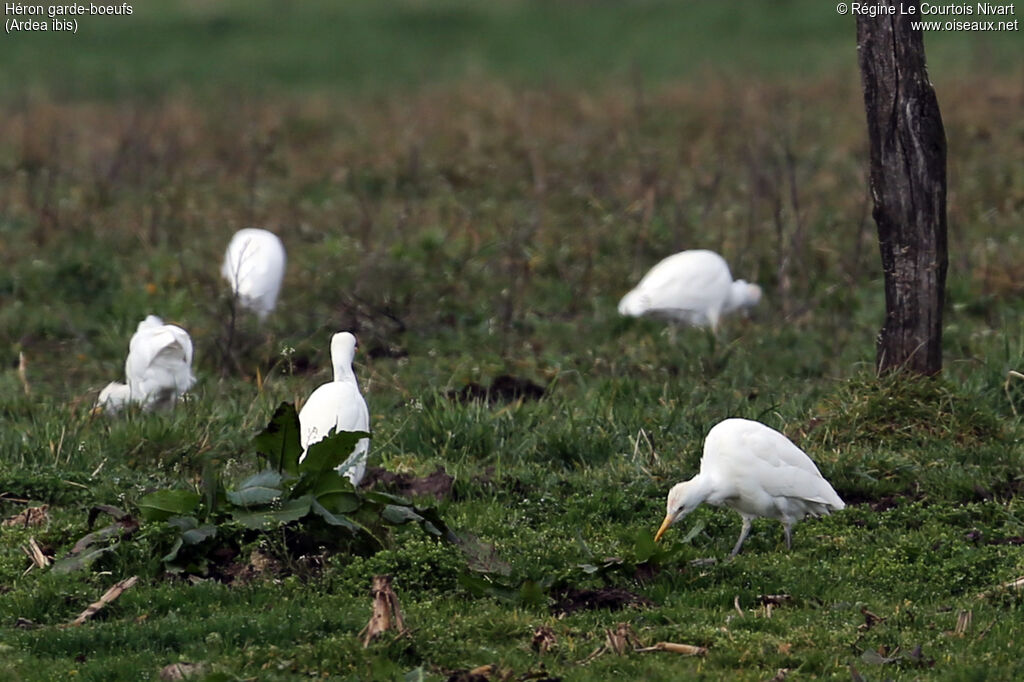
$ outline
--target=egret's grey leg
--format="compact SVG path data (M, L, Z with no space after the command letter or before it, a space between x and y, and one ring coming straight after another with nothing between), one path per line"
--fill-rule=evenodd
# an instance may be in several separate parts
M751 519L744 517L741 532L737 542L732 551L730 556L734 557L739 553L744 542L751 529Z
M792 523L787 523L783 522L787 550L791 550Z

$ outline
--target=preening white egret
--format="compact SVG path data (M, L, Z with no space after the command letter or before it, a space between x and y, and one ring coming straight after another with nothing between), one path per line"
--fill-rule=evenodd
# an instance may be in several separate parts
M668 528L683 518L704 502L717 506L726 506L738 512L743 520L741 533L731 554L735 556L740 550L750 530L752 519L762 517L778 519L784 527L787 548L791 547L792 526L807 515L825 515L844 508L845 504L808 456L783 434L759 422L744 419L732 418L718 423L709 432L705 440L699 473L688 481L676 484L668 494L666 516L654 539L659 540Z
M760 287L742 280L733 281L727 262L718 254L708 250L688 250L667 257L650 269L637 286L623 297L618 306L619 314L626 316L650 316L697 326L709 326L716 331L721 315L735 310L752 307L760 301L762 293Z
M283 278L286 260L285 250L281 240L274 234L264 229L246 228L235 233L227 249L221 271L222 276L230 283L233 292L241 306L256 313L261 323L274 310Z
M189 334L179 326L163 323L162 318L149 314L138 326L130 341L129 352L125 365L127 384L111 382L101 392L96 405L112 414L116 413L129 402L141 404L146 410L172 406L180 396L189 390L196 380L191 369L193 347Z
M331 354L335 380L321 385L311 394L299 413L301 443L304 457L309 446L325 438L333 428L337 431L369 431L369 415L367 405L359 389L352 365L357 346L356 337L348 332L341 332L333 335L331 343ZM365 472L370 440L363 438L358 441L351 455L337 468L357 487Z

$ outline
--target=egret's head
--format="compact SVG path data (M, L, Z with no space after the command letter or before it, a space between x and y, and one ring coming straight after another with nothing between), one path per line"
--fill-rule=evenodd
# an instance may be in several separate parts
M355 336L349 332L340 332L333 335L331 343L331 355L336 375L341 371L350 371L357 347L357 341Z
M659 540L669 527L685 517L704 501L705 495L695 479L675 484L668 494L666 516L655 537L655 541Z
M104 411L109 414L116 414L130 401L130 390L129 386L123 383L115 382L111 382L100 392L93 414L97 414Z
M618 305L618 311L620 315L638 317L642 316L650 307L649 296L638 289L634 289L627 293L620 301Z
M357 341L355 336L349 332L340 332L333 335L331 343L331 350L332 354L339 354L343 356L354 357L355 351L357 347Z
M740 309L745 309L754 307L759 303L762 297L762 290L759 285L749 283L744 280L737 280L733 282L730 294L730 301L733 308Z
M144 329L151 329L164 326L164 321L156 315L146 315L142 322L140 322L135 330L136 332L140 332Z

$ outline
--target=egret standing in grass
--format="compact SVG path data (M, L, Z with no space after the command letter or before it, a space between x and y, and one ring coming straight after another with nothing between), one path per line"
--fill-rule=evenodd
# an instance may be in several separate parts
M825 515L844 508L845 504L829 483L823 478L812 460L783 434L759 422L744 419L732 418L718 423L709 432L705 440L699 473L690 480L676 484L668 494L666 516L655 537L656 542L672 526L704 502L717 506L726 506L738 512L743 520L741 532L731 555L738 554L750 530L752 519L762 517L778 519L783 525L787 548L791 547L793 525L807 515Z
M636 287L621 299L617 309L621 315L638 317L648 316L700 327L711 327L712 331L716 331L722 315L733 311L752 307L760 301L762 293L760 287L742 280L734 281L726 261L717 253L707 250L688 250L667 257L649 270Z
M261 323L274 310L282 283L286 260L285 250L281 241L275 234L263 229L247 228L236 232L228 246L221 270L222 275L229 283L236 298L242 307L255 312Z
M97 408L102 408L114 415L129 402L141 404L145 410L171 407L196 382L191 368L193 353L193 346L189 334L179 326L164 323L162 319L154 315L148 315L138 326L130 341L129 352L125 365L127 384L116 382L109 383L101 392L97 402Z
M304 404L299 414L300 428L300 439L304 458L309 447L327 436L332 429L339 431L369 431L369 417L367 405L359 389L352 365L357 346L356 337L347 331L334 334L331 343L331 353L334 375L334 380L318 387ZM351 455L338 467L338 471L347 476L354 486L358 486L365 472L369 443L368 438L362 438L356 444Z

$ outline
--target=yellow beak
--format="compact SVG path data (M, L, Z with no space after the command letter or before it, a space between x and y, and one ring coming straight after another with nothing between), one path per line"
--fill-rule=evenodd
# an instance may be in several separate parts
M664 520L656 534L654 538L655 542L658 542L660 539L669 528L672 524L674 518L670 516L666 516Z

